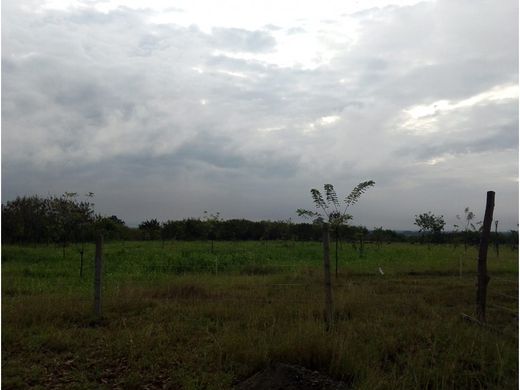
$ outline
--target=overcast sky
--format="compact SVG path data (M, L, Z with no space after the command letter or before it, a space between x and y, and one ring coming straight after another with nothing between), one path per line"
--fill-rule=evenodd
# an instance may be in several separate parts
M377 183L351 210L354 224L413 230L414 214L430 211L444 215L449 230L467 205L482 219L487 189L496 191L495 217L503 230L518 228L518 4L516 0L362 1L167 1L133 0L22 1L2 0L2 202L27 194L60 194L66 191L94 192L97 212L117 215L132 225L150 217L162 220L202 216L204 210L229 218L297 220L296 208L313 208L309 190L331 182L342 197L359 182L371 179Z

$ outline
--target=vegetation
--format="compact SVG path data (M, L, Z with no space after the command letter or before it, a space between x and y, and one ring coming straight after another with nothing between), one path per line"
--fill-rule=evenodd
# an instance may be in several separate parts
M339 231L340 227L352 219L351 215L347 213L348 209L358 201L363 193L369 188L375 185L374 181L370 180L358 184L344 200L345 205L344 208L340 205L336 192L332 184L324 184L325 199L319 190L315 189L311 189L311 195L316 208L321 211L313 211L302 209L297 210L297 215L309 218L315 218L314 222L320 224L326 224L324 227L328 236L328 229L332 229L335 233L335 264L336 278L338 275L338 251ZM328 243L327 248L328 251Z
M168 220L162 223L156 219L143 221L137 229L126 225L124 221L114 215L104 216L95 213L89 196L83 201L78 201L78 195L42 198L37 195L17 198L2 205L2 244L13 244L58 243L67 246L74 244L81 249L81 242L94 242L96 234L102 233L106 241L115 240L133 241L154 239L191 241L195 240L238 241L251 240L255 241L284 240L307 241L319 241L322 237L321 227L314 223L294 223L290 221L251 221L243 219L222 219L218 213L214 215L206 213L202 218L190 218L182 220ZM417 242L417 236L412 233L405 234L380 227L370 231L362 226L343 225L338 225L336 237L354 243L361 237L368 242ZM469 245L477 245L479 240L479 233L470 229L466 231L442 232L435 236L435 243L465 242ZM507 232L498 232L494 238L501 244L518 247L518 230L514 230ZM63 221L77 221L77 223L63 223Z
M96 321L92 314L93 244L85 246L85 277L79 280L75 251L67 248L63 258L61 246L2 246L2 380L4 388L147 388L226 389L270 363L276 361L297 364L326 373L359 389L470 388L504 389L518 387L517 332L518 251L504 248L499 259L489 256L490 273L488 322L494 331L460 321L460 312L473 314L475 292L476 250L439 245L429 250L420 245L394 243L389 245L367 244L363 259L353 247L340 242L340 261L348 276L341 274L334 284L336 318L334 331L325 333L323 322L321 247L319 243L286 241L215 242L213 254L207 241L177 242L114 242L105 246L104 287L104 320ZM464 259L463 277L459 279L458 260L461 255ZM220 263L219 275L214 275L213 265L216 257Z
M475 302L476 249L479 238L477 229L443 233L444 220L428 212L417 217L417 224L435 244L429 251L417 243L417 234L404 235L381 227L372 230L348 225L347 208L359 198L368 184L345 199L346 210L339 209L333 186L325 186L325 199L316 189L312 198L326 208L313 216L336 224L338 261L345 271L334 281L334 327L327 333L323 318L322 253L320 224L273 221L222 220L218 213L177 221L146 220L133 229L116 216L95 215L90 193L81 201L76 193L46 197L21 197L2 206L2 382L6 389L39 388L144 388L227 389L272 362L294 363L318 370L359 389L385 388L518 388L518 231L497 234L497 241L510 244L488 260L490 279L486 328L462 322L460 313L473 314ZM94 237L101 232L105 238L103 274L103 318L95 317L92 308ZM354 244L359 236L366 242L363 257ZM443 245L464 240L466 249Z
M480 221L475 223L471 222L475 219L475 214L471 211L468 206L464 210L464 221L463 231L464 247L466 252L467 250L468 244L470 236L472 232L478 232L479 230L478 226L482 224L482 221ZM461 226L457 225L453 225L457 231ZM463 219L458 215L455 217L460 221ZM496 238L498 238L498 232L497 232ZM498 244L498 239L496 241Z
M418 226L420 232L426 232L427 236L428 242L441 242L441 234L444 229L445 223L443 216L435 216L432 212L428 212L417 216L416 214L414 224Z

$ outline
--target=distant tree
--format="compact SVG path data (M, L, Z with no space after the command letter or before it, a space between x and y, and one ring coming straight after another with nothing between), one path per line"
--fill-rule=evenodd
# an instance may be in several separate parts
M126 226L126 225L125 221L119 218L115 215L113 215L111 216L106 218L110 220L115 224L121 226Z
M357 203L363 193L369 188L375 185L374 181L370 180L358 184L343 201L344 206L340 205L338 197L332 184L324 184L325 199L319 190L315 189L311 189L311 195L316 208L321 211L313 211L302 209L297 210L297 215L308 218L314 218L314 221L321 224L324 224L327 230L332 229L336 234L335 247L336 251L335 255L336 265L336 278L338 274L338 244L339 230L340 226L346 224L352 219L351 215L347 213L350 207Z
M67 244L72 242L77 244L85 241L89 229L94 221L94 204L89 201L93 196L93 192L85 195L88 199L84 200L79 200L79 195L75 192L66 192L60 196L53 196L48 199L49 203L50 217L50 226L55 235L54 241L62 243L63 255L65 257L65 248ZM81 249L77 249L80 253L80 257L82 257Z
M31 196L18 197L2 206L2 242L16 242L20 243L27 242L47 242L52 241L53 232L50 226L50 217L49 200L35 195Z
M429 212L418 215L415 215L415 220L414 224L418 226L421 233L426 232L428 235L428 243L439 239L439 237L445 226L445 222L442 215L440 216L436 216L429 211Z
M168 220L161 225L161 236L165 239L175 239L182 238L183 234L183 228L182 223L183 222L179 221Z
M382 242L384 238L384 230L382 226L378 228L374 228L371 233L372 238L376 243L376 245L379 249L382 245Z
M219 224L222 220L219 212L214 213L216 214L211 214L206 211L205 209L204 213L203 220L206 223L208 232L208 237L211 241L211 253L215 252L214 251L214 242L216 238L217 240L217 231Z
M92 223L94 216L93 204L88 200L79 201L77 193L66 193L60 196L51 196L43 198L36 195L30 196L18 197L2 206L2 238L6 241L31 242L60 242L64 246L70 242L77 242L84 238L87 226Z
M183 220L184 228L184 239L189 240L206 240L208 235L208 229L205 223L198 218L190 218Z
M369 233L369 239L375 241L378 247L382 246L383 242L389 243L394 241L405 241L406 237L394 231L389 229L384 229L383 227L375 228Z
M125 222L114 215L108 217L97 215L94 224L96 232L103 234L104 239L111 240L123 239L127 239L128 237L129 228L127 227Z
M510 230L511 240L511 249L513 250L516 248L518 248L519 240L519 231L517 230Z
M459 225L457 224L453 226L458 230L462 229L463 234L464 246L465 252L467 252L467 247L473 232L477 232L479 230L478 225L481 225L481 221L475 223L471 222L475 219L475 215L467 206L464 210L464 220L459 216L461 215L456 215L457 220L462 221L463 225Z
M144 239L147 240L155 240L160 238L161 230L161 224L154 218L155 219L146 220L139 224L138 227L144 234Z

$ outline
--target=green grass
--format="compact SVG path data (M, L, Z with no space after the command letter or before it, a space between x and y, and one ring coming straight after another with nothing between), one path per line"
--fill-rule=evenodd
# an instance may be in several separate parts
M273 361L300 364L348 382L356 389L428 389L518 388L518 252L502 247L499 259L489 251L488 323L494 331L463 322L459 313L474 314L476 249L471 247L465 255L462 247L391 244L379 249L369 244L362 258L350 245L343 244L340 253L340 274L334 288L336 321L333 332L326 332L323 323L323 297L321 248L318 243L282 242L216 242L213 254L209 242L117 242L105 245L103 320L92 317L93 246L88 247L85 257L84 277L79 279L79 254L70 246L64 259L60 248L2 246L2 383L4 388L60 388L67 389L122 388L225 389ZM462 276L458 271L462 259Z

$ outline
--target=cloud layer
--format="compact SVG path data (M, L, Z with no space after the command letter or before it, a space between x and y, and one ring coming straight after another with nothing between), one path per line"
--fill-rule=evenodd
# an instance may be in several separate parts
M517 227L518 208L518 4L513 1L436 1L397 3L380 2L371 8L345 9L336 4L329 10L299 10L296 16L275 9L259 15L255 24L248 9L205 19L204 4L185 4L173 9L160 5L119 5L115 2L33 3L8 1L2 6L2 201L24 194L72 191L95 191L98 211L118 215L133 224L147 217L176 218L201 215L203 210L220 211L224 217L267 218L294 218L297 207L311 207L309 189L331 181L343 193L364 179L376 180L376 187L353 209L354 223L393 228L413 228L413 215L428 210L445 215L449 223L469 205L479 216L488 188L497 191L496 217L505 229Z

